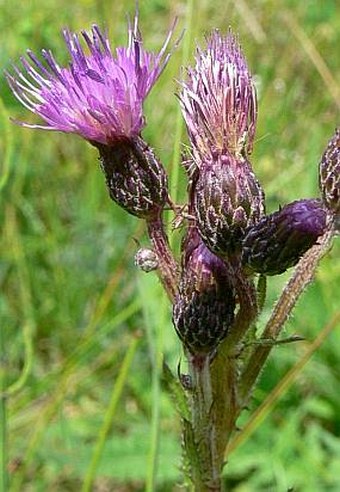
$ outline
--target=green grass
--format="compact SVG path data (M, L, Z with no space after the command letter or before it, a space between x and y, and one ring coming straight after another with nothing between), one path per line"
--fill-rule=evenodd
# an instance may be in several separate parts
M9 115L22 120L37 121L16 102L1 76L0 245L1 384L8 390L8 399L1 399L3 452L8 463L9 491L115 490L120 491L175 490L180 476L180 427L173 407L159 380L162 353L174 371L182 354L170 322L170 309L155 276L138 273L132 263L136 247L133 237L147 245L146 234L138 220L125 214L109 201L94 149L77 137L20 128L8 122ZM238 33L259 90L259 119L253 166L266 191L267 208L271 211L294 198L317 196L317 166L321 153L339 120L340 97L339 78L340 13L336 0L302 2L278 0L237 1L140 1L141 25L147 47L159 48L175 14L179 17L179 29L187 28L183 42L145 104L148 124L144 134L173 175L171 187L179 202L185 200L185 177L178 167L179 141L186 142L174 93L184 59L192 61L195 43L214 27L226 31L229 25ZM340 402L339 389L340 333L338 324L306 365L297 371L287 390L280 390L271 411L236 448L227 467L229 489L239 492L265 491L338 491L340 487ZM125 42L125 12L133 13L135 1L22 2L15 6L8 0L2 3L0 68L8 68L28 47L37 52L43 47L52 49L59 60L67 61L60 30L66 25L76 30L90 27L93 22L108 26L113 43ZM339 311L340 245L337 239L330 254L322 262L315 281L302 298L284 333L306 336L306 342L278 347L273 353L256 390L250 410L243 415L239 426L246 425L255 409L264 401L283 376L302 358L310 343ZM270 279L265 317L288 275ZM178 244L178 232L173 241Z

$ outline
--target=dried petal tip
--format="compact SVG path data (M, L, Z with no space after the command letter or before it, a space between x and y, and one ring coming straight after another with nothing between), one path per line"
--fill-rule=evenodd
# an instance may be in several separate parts
M307 250L315 244L319 236L325 232L327 224L327 211L320 200L312 199L306 199L290 203L278 211L265 217L255 226L248 230L243 243L242 258L243 264L248 266L255 272L267 275L277 275L294 266Z
M128 45L111 50L108 38L97 26L93 26L91 32L82 31L81 36L66 29L63 34L71 59L69 66L64 68L60 67L50 51L42 50L42 62L28 49L26 58L21 58L22 68L14 67L15 75L7 74L7 79L16 98L28 109L42 118L47 125L21 123L24 127L39 128L77 134L88 140L108 145L123 138L133 138L139 135L145 124L142 104L169 60L170 54L166 52L173 30L171 30L159 53L148 52L144 49L141 35L138 28L138 15L136 14L133 24L129 23L128 30Z
M93 143L98 148L100 155L101 166L106 178L106 182L110 196L116 203L132 215L145 219L152 219L158 217L168 200L168 196L167 175L162 165L155 155L153 151L141 137L117 142L114 146L110 146Z
M340 128L337 128L335 134L330 140L321 160L319 168L319 183L324 203L334 214L339 215L340 211Z
M173 322L178 335L191 354L200 354L213 352L221 341L225 338L234 319L235 301L234 289L231 284L230 275L224 262L210 252L199 237L196 230L192 228L189 232L184 247L184 258L182 274L179 287L179 291L173 308Z
M208 40L205 50L197 49L196 64L194 68L189 68L187 81L182 83L182 91L180 95L180 101L190 140L197 158L201 153L205 154L208 149L227 150L234 155L250 153L252 149L254 139L257 115L257 104L255 88L244 57L238 42L230 31L227 36L223 36L216 30Z

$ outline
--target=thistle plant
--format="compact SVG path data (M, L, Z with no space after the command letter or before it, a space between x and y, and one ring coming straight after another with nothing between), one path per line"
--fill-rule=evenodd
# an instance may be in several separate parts
M205 46L197 48L194 66L187 68L178 96L190 143L190 153L182 160L187 176L188 195L186 204L174 204L169 194L166 169L142 135L146 122L143 111L143 103L167 64L179 40L170 45L175 29L173 25L160 51L156 53L145 50L139 29L138 12L128 26L128 45L112 51L107 35L96 26L80 36L67 30L63 34L71 59L69 67L60 67L51 52L42 49L42 59L28 50L26 56L21 58L21 68L14 66L7 78L13 93L24 106L42 119L46 125L16 122L24 127L75 133L97 148L109 195L116 204L145 223L151 245L136 252L135 264L146 272L156 271L172 305L172 320L188 364L188 373L174 376L168 366L164 364L164 381L178 403L183 431L183 471L186 483L191 483L197 491L222 491L221 473L228 454L228 444L235 431L238 417L248 403L259 375L279 337L283 326L302 292L313 279L319 261L330 247L334 236L339 232L340 194L340 133L339 128L330 140L320 161L319 178L320 197L298 199L271 214L266 213L264 192L253 170L250 158L255 138L257 114L256 89L238 40L230 30L225 36L216 30L207 38ZM261 331L256 324L266 296L266 277L280 274L293 267L294 271L276 303L265 327ZM170 248L163 217L169 207L186 222L180 258L176 258Z

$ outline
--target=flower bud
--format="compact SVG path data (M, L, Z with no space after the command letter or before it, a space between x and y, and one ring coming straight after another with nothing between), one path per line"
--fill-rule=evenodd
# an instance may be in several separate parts
M101 166L106 178L106 182L111 198L119 205L131 214L140 218L149 219L157 216L160 210L164 208L168 198L167 181L167 177L163 167L154 154L151 148L139 137L121 140L110 146L91 142L99 149Z
M336 214L339 214L340 210L340 128L338 128L333 136L330 140L321 160L319 168L319 182L324 204Z
M246 228L257 223L264 213L264 194L261 187L254 174L248 161L241 156L237 157L227 153L207 156L200 170L193 192L194 207L196 215L199 232L209 249L215 253L222 256L231 255L239 248Z
M327 211L320 200L314 199L305 199L290 203L279 210L261 219L257 225L249 228L243 241L242 262L255 272L267 275L275 275L280 274L296 264L306 251L316 243L318 237L326 231Z
M178 335L192 354L212 352L225 337L234 319L235 297L230 275L225 263L207 248L199 236L195 228L191 228L184 244L184 254L182 275L179 287L179 292L175 301L173 312L173 322Z

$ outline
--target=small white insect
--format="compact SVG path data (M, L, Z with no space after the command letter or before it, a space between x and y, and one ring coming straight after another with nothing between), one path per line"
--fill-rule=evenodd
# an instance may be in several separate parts
M159 264L159 262L158 258L156 254L152 249L144 248L140 248L137 252L135 256L135 265L143 271L147 273L157 269Z

